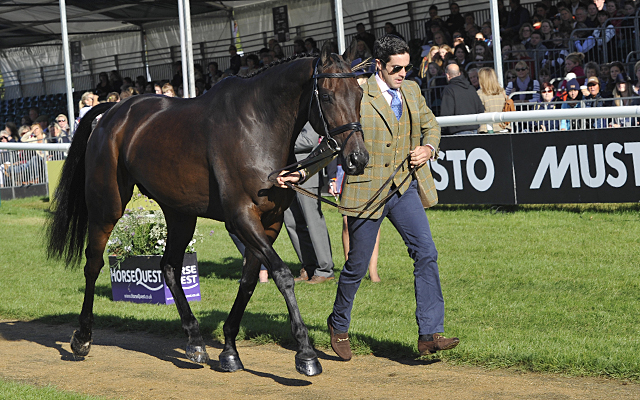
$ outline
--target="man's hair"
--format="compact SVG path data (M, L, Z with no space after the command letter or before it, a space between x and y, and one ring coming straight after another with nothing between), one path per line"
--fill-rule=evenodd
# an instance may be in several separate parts
M531 34L531 36L536 35L540 36L542 39L542 33L538 31L533 31Z
M429 11L433 10L438 11L438 9L436 5L431 5L429 9Z
M448 64L445 69L446 74L453 78L461 75L460 67L456 64L454 63L452 64Z
M360 27L360 26L364 27L366 26L362 23L358 23L356 26L356 28Z
M384 63L389 62L391 56L399 54L409 53L410 51L409 47L405 41L394 35L386 35L377 40L374 45L374 57Z

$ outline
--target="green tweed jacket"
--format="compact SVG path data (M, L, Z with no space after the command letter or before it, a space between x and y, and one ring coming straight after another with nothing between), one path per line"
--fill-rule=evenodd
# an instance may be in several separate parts
M363 175L347 177L342 194L341 205L345 207L357 207L367 202L384 183L398 166L416 146L429 144L437 150L440 142L441 130L432 111L428 108L418 85L412 81L404 81L400 89L403 99L403 115L399 122L379 89L374 74L362 85L364 92L361 107L361 119L366 147L369 153L370 159ZM419 192L423 206L427 208L437 204L437 194L429 166L425 164L411 177L418 181ZM346 215L362 218L381 218L383 206L363 211L342 211ZM408 174L409 166L407 161L394 178L394 184L399 185ZM404 192L412 179L408 179L400 189L400 193ZM373 202L374 203L388 193L388 186Z

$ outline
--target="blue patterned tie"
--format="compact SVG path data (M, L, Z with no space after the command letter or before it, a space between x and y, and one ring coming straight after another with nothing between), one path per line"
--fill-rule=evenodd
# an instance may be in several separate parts
M394 113L398 121L399 121L402 115L402 104L399 97L397 89L389 89L388 91L390 94L392 98L390 106Z

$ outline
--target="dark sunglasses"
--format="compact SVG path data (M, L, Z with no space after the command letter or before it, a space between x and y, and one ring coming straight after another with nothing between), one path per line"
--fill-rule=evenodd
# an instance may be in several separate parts
M506 79L515 79L518 77L514 76L507 76Z
M553 93L553 90L549 89L548 89L541 91L541 93Z
M589 83L587 86L589 87L594 86L600 85L597 83Z
M58 120L56 120L57 123L66 122L66 120L62 119Z
M518 72L525 71L529 69L527 68L516 68L515 70Z
M408 74L410 72L413 67L413 65L411 64L409 64L405 66L393 66L391 72L390 70L389 74L392 75L399 73L403 68ZM384 63L385 69L388 63Z

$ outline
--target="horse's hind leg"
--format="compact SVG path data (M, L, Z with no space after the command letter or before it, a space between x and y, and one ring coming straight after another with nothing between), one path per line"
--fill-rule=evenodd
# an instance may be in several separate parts
M165 277L165 281L172 294L181 319L182 327L188 337L188 343L186 347L186 355L192 361L199 363L206 363L209 359L205 344L199 329L199 324L191 310L181 285L181 273L185 251L193 235L198 217L180 214L166 207L162 207L167 223L167 245L161 261L161 268Z
M92 327L94 319L93 314L93 307L95 288L95 283L104 264L103 256L107 241L115 223L108 223L100 224L89 222L88 245L85 251L86 263L84 268L85 284L85 291L83 304L81 313L79 317L80 329L73 332L71 340L71 347L74 354L80 356L86 356L90 350L92 338Z

